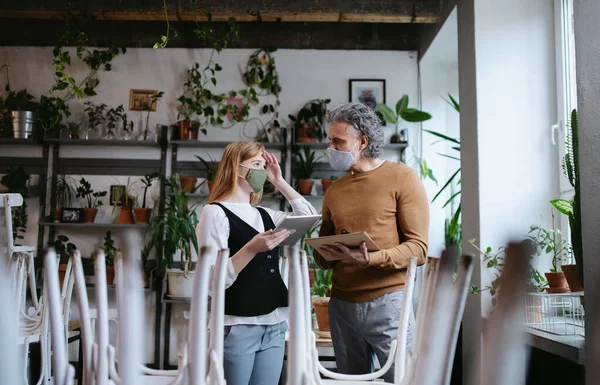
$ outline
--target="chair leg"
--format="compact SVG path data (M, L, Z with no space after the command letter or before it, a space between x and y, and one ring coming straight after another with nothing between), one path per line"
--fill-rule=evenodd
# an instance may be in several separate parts
M77 383L78 385L82 385L83 371L83 343L81 332L81 328L79 331L79 337L78 346L79 344L78 352L78 356L77 375Z

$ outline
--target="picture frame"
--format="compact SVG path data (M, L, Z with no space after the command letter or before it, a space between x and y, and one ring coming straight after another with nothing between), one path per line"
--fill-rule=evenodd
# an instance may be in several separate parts
M155 90L130 89L129 108L130 111L156 111L156 100L152 100L152 97L157 95L159 91Z
M378 103L386 103L386 79L349 79L349 102L353 102L365 104L375 111Z
M82 223L83 221L83 211L85 211L81 208L61 208L60 215L60 222L63 223Z
M227 106L231 105L232 106L230 111L228 111L226 117L230 120L241 120L243 117L243 115L244 99L236 97L231 97L227 99Z
M121 206L122 204L122 196L126 190L126 186L124 185L111 185L110 187L109 204L111 206Z

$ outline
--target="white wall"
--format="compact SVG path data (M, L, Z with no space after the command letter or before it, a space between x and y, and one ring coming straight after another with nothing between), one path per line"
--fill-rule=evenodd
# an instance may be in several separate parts
M403 94L408 94L413 101L417 101L417 62L415 52L362 51L280 50L274 53L282 87L280 114L284 124L288 123L287 114L294 114L307 101L314 98L332 98L331 107L348 101L348 80L352 78L386 78L388 105L393 106ZM125 55L117 57L113 62L113 70L109 73L101 72L97 95L89 100L115 107L120 104L128 106L130 89L157 89L165 92L163 99L159 101L157 111L150 116L150 126L175 123L177 116L175 101L182 89L185 70L197 61L204 66L210 51L203 49L129 49ZM48 90L52 83L52 48L28 47L0 47L0 63L10 64L11 88L16 89L26 88L37 97ZM218 77L218 92L242 88L241 73L252 50L231 50L224 50L215 60L224 68ZM159 156L158 150L151 149L72 147L61 151L70 157L124 158L132 156L133 151L141 158L155 158ZM78 231L64 231L81 248L90 250L101 242L103 234ZM243 140L240 124L230 129L211 128L205 140ZM172 337L178 336L172 343L171 352L176 351L182 338L186 333L182 316L183 307L174 306ZM113 177L88 177L95 190L107 190L111 184L117 184ZM2 146L0 150L3 156L28 156L33 149L26 148L9 148ZM193 149L180 149L179 159L195 161L194 154L204 156L204 151ZM153 329L153 308L148 308L146 329L150 348ZM73 107L73 119L80 121L83 103L78 101ZM27 239L34 243L36 238L35 224L30 223ZM78 79L83 76L82 66L77 62L72 72ZM129 119L137 123L140 117L139 113L128 112ZM213 158L218 159L221 151L208 151ZM416 138L416 127L411 127L410 138ZM110 207L105 207L106 220L110 221ZM393 153L385 153L386 157L397 160ZM147 306L153 307L153 300L148 296ZM152 358L150 349L146 349L148 362ZM391 136L392 128L386 128L387 137ZM176 363L176 355L172 352L171 362ZM319 209L321 201L317 199L314 203ZM35 219L31 208L30 221ZM127 179L118 177L119 182Z
M460 140L459 129L459 114L443 99L448 100L448 93L458 100L458 63L457 18L455 10L449 16L419 63L421 86L421 108L432 114L432 119L423 123L422 128L426 130L435 131ZM449 143L440 141L438 137L424 132L423 139L422 156L438 181L437 185L429 179L425 181L430 201L444 184L460 166L460 162L440 156L439 153L460 157L459 153L452 149ZM452 212L450 205L445 208L441 208L451 195L449 188L431 204L430 210L429 255L440 255L444 247L444 223L446 218L451 218Z

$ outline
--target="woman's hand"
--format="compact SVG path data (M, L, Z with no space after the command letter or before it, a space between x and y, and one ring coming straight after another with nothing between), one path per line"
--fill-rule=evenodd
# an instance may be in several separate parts
M276 232L273 230L269 230L262 233L257 234L253 239L244 246L244 249L253 254L257 254L261 252L268 251L272 250L280 244L287 238L289 237L290 233L288 230L281 230Z
M265 169L267 172L267 180L274 185L283 179L282 174L281 168L275 155L271 153L264 151L262 155L266 162Z

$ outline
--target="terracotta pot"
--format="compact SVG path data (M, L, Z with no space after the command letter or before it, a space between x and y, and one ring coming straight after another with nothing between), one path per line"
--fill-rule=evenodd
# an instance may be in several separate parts
M62 209L59 208L55 209L54 214L54 222L60 222L60 216L61 210Z
M577 265L573 264L571 265L562 265L561 267L568 283L569 288L571 292L578 292L585 291L581 284L578 270Z
M559 272L553 273L548 271L545 275L548 282L549 287L547 289L547 293L564 293L569 292L569 288L567 286L567 282L565 276L563 272Z
M135 219L136 223L148 223L150 219L152 211L152 209L150 208L136 208L134 209Z
M143 271L142 279L143 283L143 287L148 288L149 286L149 280L148 273L145 271Z
M317 321L319 329L319 331L330 331L329 317L328 312L328 306L330 298L326 297L312 296L312 304L315 311Z
M200 123L196 121L183 120L178 122L179 126L179 134L180 140L198 140L198 134Z
M298 179L299 193L302 195L310 195L313 187L314 181L313 179Z
M134 223L132 210L130 209L125 208L121 208L120 215L119 214L118 224L132 224Z
M323 192L324 194L329 187L330 187L333 182L333 180L331 179L323 179L322 182Z
M312 133L309 127L305 126L298 128L296 134L296 141L299 142L303 143L310 142L315 142L318 140L314 137L313 137Z
M214 181L210 180L206 183L208 184L209 193L212 193L213 185L214 185Z
M309 268L309 284L311 288L314 284L315 276L315 272L314 268Z
M61 263L58 268L59 276L59 283L61 287L62 287L66 272L68 264L66 263Z
M85 223L86 221L87 223L91 222L94 222L95 218L97 214L98 210L97 208L84 208L83 218Z
M195 177L180 177L180 181L183 191L187 192L191 192L194 188L198 179Z
M115 273L114 266L106 266L106 281L107 285L112 285L114 282Z
M199 129L200 127L200 122L196 121L191 121L190 127L189 134L188 138L192 140L198 140Z

